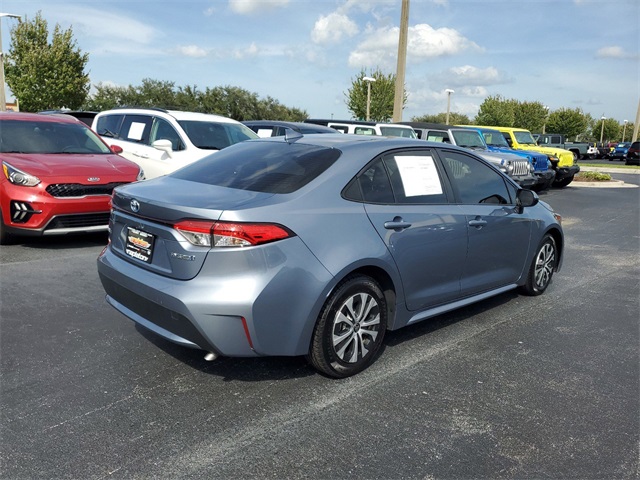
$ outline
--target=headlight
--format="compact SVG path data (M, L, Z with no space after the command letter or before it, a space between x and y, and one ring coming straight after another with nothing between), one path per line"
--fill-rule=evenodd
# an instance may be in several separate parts
M137 176L136 181L140 181L145 180L145 176L144 172L142 168L140 168Z
M5 162L3 162L2 165L4 174L7 179L12 183L16 185L31 187L38 185L40 183L40 179L32 175L25 173Z
M532 163L529 163L529 171L533 173L535 170L535 169Z

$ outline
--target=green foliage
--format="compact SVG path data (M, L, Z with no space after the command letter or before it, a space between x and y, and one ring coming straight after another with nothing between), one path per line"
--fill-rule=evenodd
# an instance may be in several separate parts
M480 106L479 111L474 120L474 123L478 125L493 126L513 127L515 122L514 101L505 100L501 95L487 97Z
M594 171L581 171L576 178L577 180L590 181L611 181L612 177L606 173L602 173Z
M368 82L363 80L363 77L368 76L373 78L377 81L370 83L371 92L370 99L370 121L385 122L390 121L393 116L393 108L394 104L396 75L392 74L385 75L378 69L368 74L362 68L358 75L352 80L352 86L345 94L347 106L353 117L359 119L366 119L366 111L368 91ZM407 96L405 91L403 101L403 109L406 104Z
M63 32L56 23L50 44L48 25L39 11L34 20L21 22L11 29L11 47L6 60L5 71L7 83L18 100L22 110L31 112L66 107L72 109L78 109L85 100L89 91L89 76L84 70L88 61L88 54L84 54L76 46L71 27Z
M420 122L435 123L445 124L446 120L446 112L433 115L425 115L417 117L413 117L412 121L416 122ZM463 114L458 113L454 112L450 112L449 117L449 125L468 125L472 123L469 117Z
M527 129L531 132L541 132L546 120L548 112L544 105L540 102L518 102L513 99L514 123L514 127Z
M620 132L619 136L618 141L623 142L621 141L626 141L628 142L632 140L633 132L635 127L634 123L628 122L625 129L624 124L624 123L620 125ZM623 135L624 133L624 137L623 139Z
M619 138L621 138L622 132L622 128L616 119L604 119L604 129L603 126L603 119L595 119L591 125L591 136L599 141L602 135L603 142L615 141Z
M546 132L562 134L566 136L568 140L573 141L580 135L584 134L587 130L589 123L590 117L583 112L580 108L570 109L561 108L550 114L546 126Z
M176 87L173 82L144 79L141 85L122 87L100 84L96 85L96 92L89 99L83 108L87 110L99 111L121 106L156 107L206 113L214 113L235 119L239 121L253 119L273 119L289 121L302 121L308 116L306 111L295 108L286 107L273 98L260 99L256 94L238 87L228 86L222 86L211 88L207 87L204 91L199 90L197 86Z

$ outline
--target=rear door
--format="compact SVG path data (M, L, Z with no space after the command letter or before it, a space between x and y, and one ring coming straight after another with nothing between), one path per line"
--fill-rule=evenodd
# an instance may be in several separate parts
M467 231L466 218L459 206L448 202L452 195L443 181L443 173L436 163L429 149L389 153L373 162L358 178L369 219L388 248L397 266L402 280L407 308L414 311L449 301L458 297L460 293L460 281L465 261L467 246Z

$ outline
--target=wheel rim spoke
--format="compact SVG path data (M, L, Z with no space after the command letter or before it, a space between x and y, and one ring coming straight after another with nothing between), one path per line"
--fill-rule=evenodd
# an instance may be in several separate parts
M540 249L536 259L535 276L535 282L538 287L543 288L549 283L552 274L555 261L555 249L549 242Z
M334 350L340 360L349 363L355 363L366 357L370 351L370 347L375 341L378 336L381 322L380 318L379 305L374 297L366 293L359 293L347 298L335 314L333 326L332 342Z

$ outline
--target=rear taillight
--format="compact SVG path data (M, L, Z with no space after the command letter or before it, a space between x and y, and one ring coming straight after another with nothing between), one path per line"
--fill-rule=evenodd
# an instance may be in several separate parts
M216 222L196 220L184 220L174 224L174 228L192 244L197 246L220 247L237 247L258 245L272 242L293 236L293 233L281 225L265 223Z

